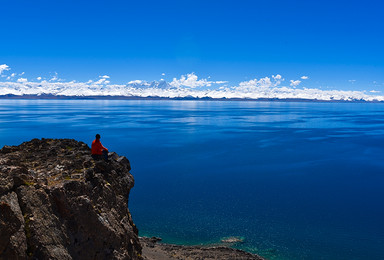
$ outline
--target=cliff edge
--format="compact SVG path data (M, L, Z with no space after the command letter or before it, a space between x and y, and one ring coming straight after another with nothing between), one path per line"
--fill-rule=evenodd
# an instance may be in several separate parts
M142 259L141 254L142 250L138 236L138 231L132 220L127 204L130 190L134 184L134 179L129 172L130 166L129 162L124 156L120 157L114 153L110 154L110 162L94 161L90 156L90 148L84 143L67 139L34 139L17 146L4 146L0 151L0 259Z
M70 259L116 259L165 260L180 259L263 260L259 256L223 246L208 247L204 246L181 246L160 243L158 238L139 238L137 229L133 222L127 205L130 191L134 184L134 179L129 172L131 168L128 159L115 153L109 153L110 162L94 161L90 155L90 149L85 143L67 139L34 139L17 146L4 146L0 151L0 260L11 259L51 259L63 260Z

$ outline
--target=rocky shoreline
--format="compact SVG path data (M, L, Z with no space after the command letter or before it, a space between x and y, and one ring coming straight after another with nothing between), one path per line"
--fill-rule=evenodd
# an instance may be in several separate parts
M128 159L115 153L109 153L110 161L94 161L90 155L90 149L87 144L70 139L34 139L17 146L4 146L0 151L0 259L144 259L148 260L189 259L262 259L261 257L242 251L221 246L214 247L182 246L159 243L157 238L138 238L138 230L133 221L127 206L130 190L134 185L134 180L130 172L130 163Z
M179 259L200 260L204 259L205 260L263 260L263 258L255 254L253 254L240 250L224 246L193 246L177 245L161 243L161 239L154 237L150 238L146 237L140 237L140 241L142 246L142 255L145 260L172 260Z

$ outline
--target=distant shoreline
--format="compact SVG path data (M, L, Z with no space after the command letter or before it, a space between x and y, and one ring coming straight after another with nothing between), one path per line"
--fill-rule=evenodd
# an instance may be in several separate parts
M214 98L206 97L202 98L192 97L178 97L174 98L153 96L151 97L129 96L74 96L54 95L50 94L36 95L17 95L9 94L7 95L0 95L0 99L35 100L158 100L197 101L245 101L258 102L262 101L271 102L294 102L333 103L384 103L384 101L377 101L355 100L329 100L307 99L295 99L289 98L285 99L273 98L261 98L257 99L243 98Z

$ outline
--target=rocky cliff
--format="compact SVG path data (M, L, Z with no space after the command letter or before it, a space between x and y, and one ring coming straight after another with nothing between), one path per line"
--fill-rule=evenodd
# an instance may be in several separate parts
M124 157L120 157L116 154L110 154L110 162L92 160L90 156L90 148L84 143L66 139L35 139L17 146L5 146L0 151L0 259L141 259L141 248L138 236L138 231L133 222L127 204L130 190L134 184L133 176L129 173L130 167L129 161Z

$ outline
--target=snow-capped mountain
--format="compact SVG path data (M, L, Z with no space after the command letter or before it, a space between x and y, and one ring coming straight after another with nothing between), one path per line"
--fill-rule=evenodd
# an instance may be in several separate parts
M150 82L139 80L130 81L126 84L110 84L109 80L109 76L101 76L97 81L79 82L48 81L44 80L40 82L32 82L25 79L17 82L0 82L0 96L32 96L71 97L136 97L185 98L239 99L248 99L261 100L259 99L300 100L345 101L384 101L384 96L362 91L323 90L314 88L299 88L297 87L300 82L291 80L290 86L281 86L284 79L279 75L241 82L235 86L228 86L226 81L211 81L207 79L198 79L196 75L192 73L183 76L179 79L174 78L172 82L168 82L164 80Z

